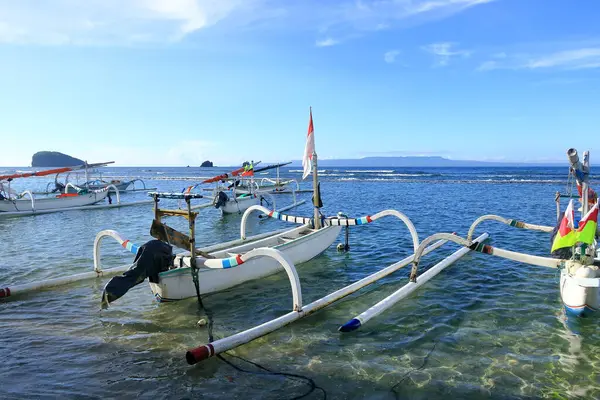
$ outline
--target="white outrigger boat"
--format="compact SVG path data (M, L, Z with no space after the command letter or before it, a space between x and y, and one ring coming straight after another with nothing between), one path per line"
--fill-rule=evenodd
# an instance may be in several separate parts
M243 167L226 174L216 176L203 181L186 189L184 193L191 193L191 190L203 184L217 183L213 189L204 188L205 191L212 191L211 200L202 204L192 206L192 209L196 209L214 206L215 208L220 209L223 214L241 214L251 207L256 205L269 204L276 209L276 203L272 194L276 194L291 193L293 197L293 202L285 207L277 209L280 211L285 211L305 203L307 200L298 200L295 195L299 190L299 185L297 181L293 180L283 181L279 179L279 168L287 163L266 166L255 170L247 170ZM278 172L278 176L277 180L272 182L263 187L254 180L254 173L264 171L276 168ZM296 189L289 186L295 182ZM263 178L260 182L264 182L268 178ZM219 185L223 183L227 185Z
M94 204L103 200L108 196L108 189L95 191L80 190L75 193L54 195L36 198L32 191L26 190L19 194L10 186L14 179L48 175L72 170L75 169L66 167L48 170L0 176L0 213L13 212L25 212L46 211L50 210L84 206Z
M118 192L120 193L157 190L155 188L147 188L145 183L142 179L136 178L131 178L127 180L115 179L107 180L103 179L101 172L98 172L99 177L94 178L90 178L90 173L93 173L94 169L100 167L104 167L114 163L114 161L90 164L86 162L81 166L65 172L60 172L56 174L54 181L47 184L44 192L35 192L34 194L75 193L81 188L89 190L100 190L109 187L110 194ZM80 183L78 178L82 171L83 170L85 180ZM136 187L136 182L142 185L142 187ZM72 179L72 173L76 179Z
M65 192L55 193L41 193L28 190L18 193L11 187L12 180L20 178L38 177L78 170L90 167L86 164L82 166L58 168L47 170L0 176L0 217L22 216L73 210L95 209L113 207L119 207L131 205L146 204L151 201L141 201L130 203L121 203L118 190L111 184L96 190L78 187L71 183L67 183ZM109 192L112 189L116 191L117 203L112 205L112 199ZM109 204L102 205L97 204L107 199ZM92 165L104 165L104 163Z

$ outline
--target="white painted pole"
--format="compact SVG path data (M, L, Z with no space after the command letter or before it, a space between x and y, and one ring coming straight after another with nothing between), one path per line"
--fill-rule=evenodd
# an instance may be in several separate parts
M406 258L358 281L353 283L309 304L305 305L300 311L292 311L277 318L252 328L198 347L190 350L186 354L186 359L189 364L194 364L220 353L232 349L276 330L297 320L313 313L344 297L349 295L368 285L373 283L411 263L414 258L414 254ZM426 254L442 246L446 241L439 241L424 249L423 254Z
M48 288L65 285L75 282L102 277L107 277L119 274L125 271L131 267L131 264L122 266L97 272L98 271L93 271L57 278L17 285L10 287L0 288L0 299L10 297L18 294L22 294Z
M384 312L411 294L431 279L453 263L468 253L471 250L465 246L450 255L418 277L416 282L410 282L403 286L395 292L344 324L340 326L339 331L344 332L348 332L353 331L359 328L368 321ZM484 233L476 239L476 242L481 242L489 237L488 233Z

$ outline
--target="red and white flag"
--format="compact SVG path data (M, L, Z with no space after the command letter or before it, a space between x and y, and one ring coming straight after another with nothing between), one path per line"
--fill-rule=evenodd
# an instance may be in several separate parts
M304 172L302 179L304 179L311 173L312 169L312 163L313 155L315 147L314 142L314 132L312 116L312 108L310 111L310 118L309 122L308 131L304 154L302 163Z

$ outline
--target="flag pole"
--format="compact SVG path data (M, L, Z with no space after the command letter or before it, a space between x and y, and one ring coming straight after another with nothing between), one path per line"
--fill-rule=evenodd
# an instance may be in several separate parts
M313 195L314 217L314 229L320 229L321 227L320 212L319 214L320 195L318 187L318 165L316 149L316 144L313 148L312 158L313 180ZM312 122L312 107L310 107L310 117ZM314 139L314 130L313 132L313 141Z

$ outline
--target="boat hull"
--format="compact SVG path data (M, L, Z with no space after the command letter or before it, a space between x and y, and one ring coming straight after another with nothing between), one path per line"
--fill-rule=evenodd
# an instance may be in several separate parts
M124 182L106 182L101 184L93 183L83 187L87 187L90 190L101 190L105 188L109 185L113 185L120 191L118 192L123 192L127 190L131 183L131 181ZM66 191L68 193L74 193L75 189L69 186ZM109 190L110 193L114 193L116 192L114 188L110 187Z
M94 204L103 200L107 197L109 191L104 191L100 192L94 192L73 196L61 196L40 198L36 198L33 207L30 198L26 198L15 200L4 200L0 201L0 212L27 212L51 210L84 206Z
M260 204L260 198L254 195L250 196L244 197L239 197L234 200L229 200L222 206L220 208L223 214L227 214L242 213L250 207L254 205Z
M576 280L578 278L585 278L600 279L596 276L599 272L588 267L582 267L573 274L571 274L565 270L561 270L560 289L561 297L567 314L573 316L585 317L595 313L600 307L600 287L581 286Z
M296 228L262 239L250 244L223 250L213 254L218 257L227 257L261 247L272 247L281 251L296 265L306 262L324 252L337 238L341 230L341 226L331 226L317 230L284 243L286 237L296 233L305 227ZM199 285L201 294L205 294L225 290L243 283L268 276L284 270L280 264L272 258L264 257L258 257L249 260L245 263L234 268L218 269L200 268L198 274ZM159 283L150 283L151 289L157 300L162 301L178 300L196 296L195 288L191 274L191 268L185 267L164 272L159 275ZM275 243L282 243L277 245L267 246Z

